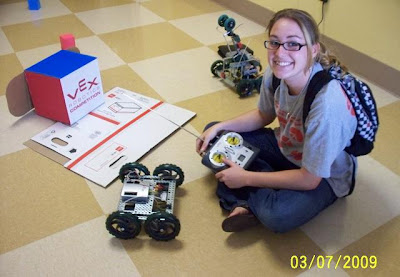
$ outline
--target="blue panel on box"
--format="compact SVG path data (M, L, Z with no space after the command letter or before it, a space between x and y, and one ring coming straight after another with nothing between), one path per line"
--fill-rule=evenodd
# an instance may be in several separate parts
M55 77L60 79L90 62L96 59L96 57L81 54L70 51L65 50L61 50L45 59L30 67L25 70L32 72L38 73L49 76Z

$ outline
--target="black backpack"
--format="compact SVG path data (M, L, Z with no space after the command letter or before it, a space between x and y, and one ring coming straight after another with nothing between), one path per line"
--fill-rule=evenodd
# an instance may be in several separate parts
M305 97L303 109L303 125L305 122L313 101L318 92L329 82L334 79L338 80L340 83L352 105L357 118L357 129L351 141L351 145L345 148L346 152L355 156L366 155L372 151L379 124L377 109L375 101L369 86L352 75L347 73L342 76L342 69L338 66L332 66L331 68L316 73L310 81ZM272 85L273 89L274 93L280 84L280 79L279 79L273 75Z

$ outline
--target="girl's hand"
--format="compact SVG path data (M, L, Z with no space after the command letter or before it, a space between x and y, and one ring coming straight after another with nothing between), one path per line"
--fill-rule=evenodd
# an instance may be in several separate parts
M219 131L218 124L217 124L204 131L196 141L196 152L201 155L202 155L203 152L205 152L208 146L210 141L217 135Z
M240 188L246 186L247 176L248 171L245 170L241 167L232 161L228 159L223 159L224 163L230 167L217 173L215 176L219 181L225 183L226 186L233 189L238 188Z

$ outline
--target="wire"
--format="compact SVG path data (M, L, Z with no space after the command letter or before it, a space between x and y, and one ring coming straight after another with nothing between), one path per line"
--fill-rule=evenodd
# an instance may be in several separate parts
M324 19L324 7L326 3L324 0L322 3L322 17L319 23L318 24L318 28L319 26L322 22Z
M192 135L198 139L199 139L202 141L204 141L204 139L199 136L198 136L192 132L180 125L162 115L150 107L141 102L140 102L132 97L126 94L124 95L131 99L137 104L141 107L144 107L149 110L153 112L157 115L173 124L183 130Z
M242 54L240 59L239 62L240 63L242 59L245 54L249 44L250 44L250 43L252 39L249 39L244 50L243 49L243 54Z

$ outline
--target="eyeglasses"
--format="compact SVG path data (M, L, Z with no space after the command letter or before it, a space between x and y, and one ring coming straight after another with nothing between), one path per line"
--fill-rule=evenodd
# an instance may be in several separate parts
M276 50L281 46L283 46L283 48L289 51L298 51L304 46L306 46L306 44L302 44L295 42L289 42L281 43L277 41L264 41L264 47L270 50Z

